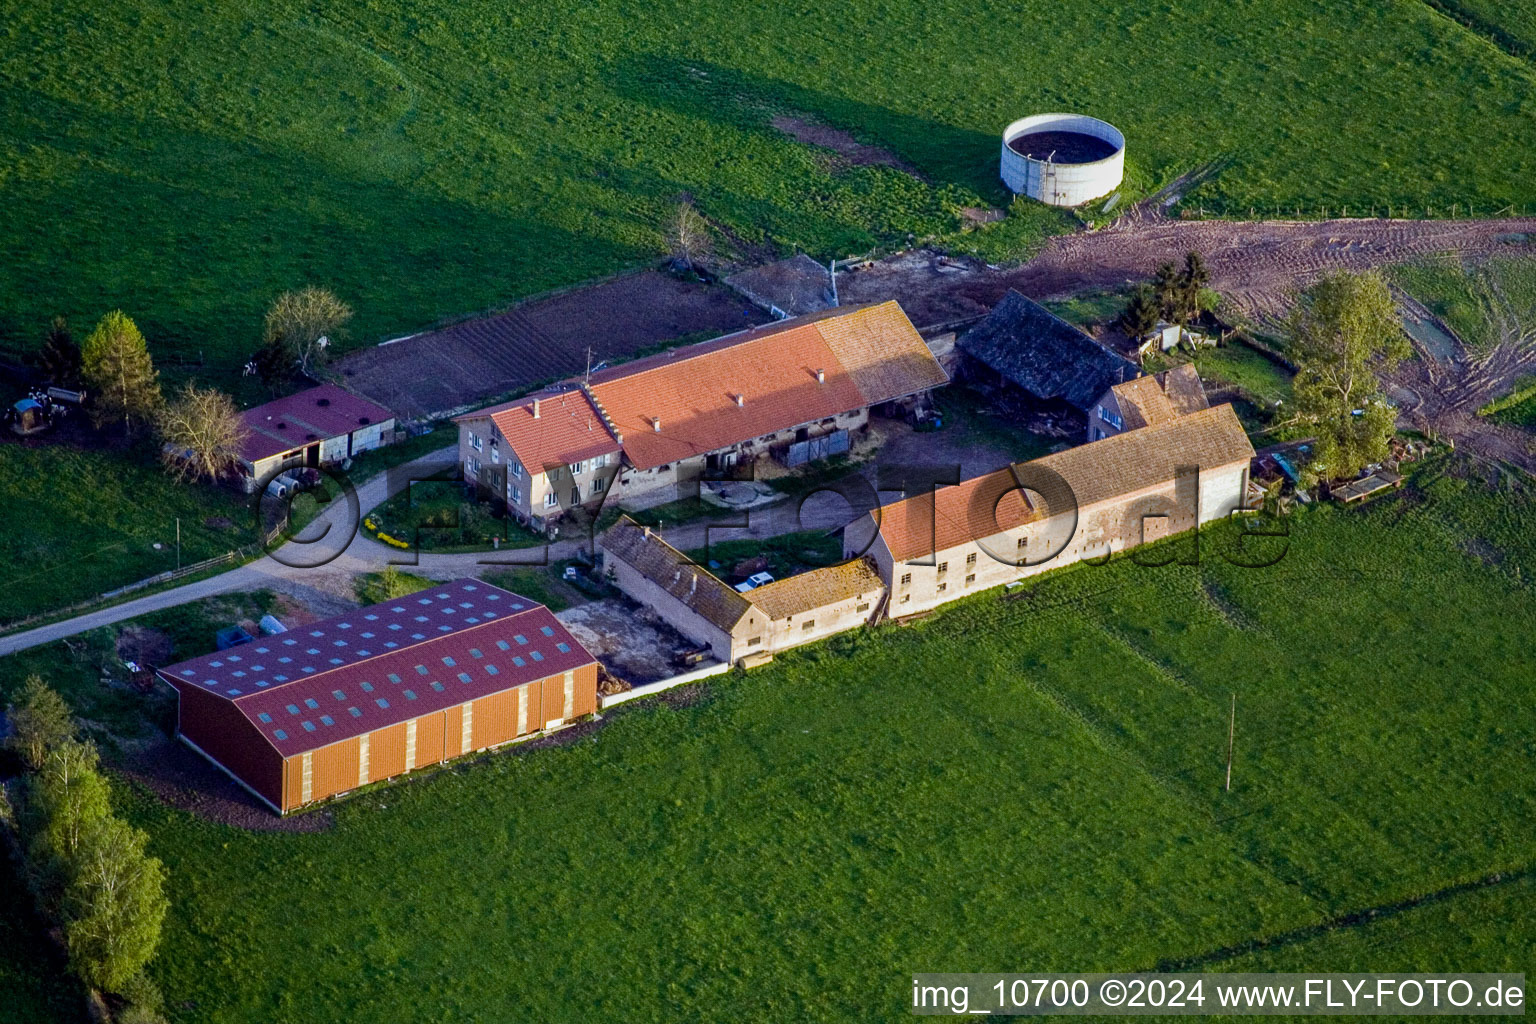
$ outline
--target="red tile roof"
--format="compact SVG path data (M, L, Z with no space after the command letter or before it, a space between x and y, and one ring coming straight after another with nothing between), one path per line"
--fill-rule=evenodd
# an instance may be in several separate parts
M241 457L248 462L254 462L323 440L347 434L363 427L393 419L393 414L383 406L353 394L334 384L325 384L245 410L240 417L248 433L241 447Z
M932 388L948 379L898 305L892 301L873 306L831 310L750 330L619 367L593 379L592 392L619 431L629 463L642 470L713 451L807 423Z
M946 382L948 378L895 301L873 305L833 309L751 329L626 363L591 375L588 395L566 389L571 417L531 419L531 398L460 417L460 421L490 414L525 465L541 466L572 462L621 447L630 463L641 471L922 391ZM587 441L605 422L618 439L614 446L596 451ZM595 427L587 429L588 416L596 417Z
M178 690L192 685L230 701L284 758L593 663L594 659L545 606L475 579L463 579L160 669L158 674Z
M585 460L600 455L620 452L620 446L598 412L580 388L562 391L547 391L496 407L457 417L456 422L489 416L520 462L532 473L539 473L551 467ZM537 404L538 416L533 415Z
M1155 425L1133 430L1038 459L1029 464L1051 468L1068 482L1080 509L1119 496L1132 494L1174 480L1176 467L1194 465L1204 472L1249 461L1254 451L1231 405L1222 404ZM1004 469L876 509L879 531L897 562L909 561L1023 525L1041 514L1024 501L1012 469Z

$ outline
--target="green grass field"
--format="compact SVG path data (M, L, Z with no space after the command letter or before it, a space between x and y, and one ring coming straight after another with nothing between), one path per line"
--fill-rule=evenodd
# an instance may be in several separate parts
M716 682L695 702L650 702L610 712L602 729L561 748L496 756L335 805L335 828L318 834L252 834L196 820L134 789L120 797L172 872L173 908L156 974L178 1021L301 1021L506 1019L681 1019L800 1020L900 1019L910 970L1142 968L1189 961L1210 969L1528 970L1536 903L1530 884L1536 722L1523 669L1536 602L1527 581L1536 563L1536 500L1442 468L1424 471L1406 492L1362 509L1313 508L1294 521L1288 554L1271 569L1241 569L1220 558L1219 533L1207 537L1201 566L1077 568L1048 578L1025 601L980 594L910 628L848 634ZM1222 792L1228 701L1238 695L1234 790ZM1525 875L1493 888L1447 892L1498 872ZM1356 913L1371 922L1333 928Z
M960 205L999 204L998 133L1010 119L1043 109L1077 108L1111 119L1129 135L1130 188L1146 189L1214 160L1225 169L1188 200L1213 211L1271 207L1475 204L1483 210L1536 201L1536 68L1418 1L1177 0L1156 9L1091 2L803 5L766 24L756 5L650 4L643 13L614 0L573 7L378 0L321 7L290 0L254 7L132 0L104 7L69 0L20 7L0 30L0 173L8 203L0 229L0 337L10 350L34 348L50 315L66 312L83 328L114 305L135 315L164 364L205 354L211 372L233 371L257 341L261 310L276 291L308 283L328 285L356 307L353 342L373 340L655 257L666 214L683 192L742 241L836 256L916 235L955 236ZM851 166L782 136L768 121L782 111L817 118L894 151L927 181L880 166ZM1002 258L1068 221L1035 206L958 243ZM1528 14L1476 0L1512 32L1525 33Z
M181 518L182 564L191 564L254 542L257 534L253 508L242 496L214 487L176 485L144 454L74 449L59 445L42 446L7 444L0 448L0 500L5 528L0 533L0 623L92 598L105 591L177 567L176 518Z
M1509 329L1522 332L1536 329L1536 260L1512 257L1490 260L1480 265L1466 267L1440 262L1412 264L1396 268L1392 272L1394 281L1453 329L1474 352L1485 352L1497 344Z

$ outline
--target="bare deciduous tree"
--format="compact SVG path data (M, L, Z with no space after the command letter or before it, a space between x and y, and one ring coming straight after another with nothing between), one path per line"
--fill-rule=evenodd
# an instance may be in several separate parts
M325 361L330 344L335 342L353 314L352 309L327 289L311 286L294 291L284 292L274 299L265 316L263 344L280 346L305 374Z
M230 397L215 389L188 384L157 414L157 426L164 445L163 460L167 469L179 482L201 479L215 480L237 463L241 446L247 432Z
M691 272L696 271L699 263L710 255L713 249L713 240L707 223L690 199L681 201L668 227L667 238L669 255L675 264Z

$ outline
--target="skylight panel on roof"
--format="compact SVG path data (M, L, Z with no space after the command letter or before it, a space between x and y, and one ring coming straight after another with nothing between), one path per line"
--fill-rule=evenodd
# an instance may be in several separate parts
M373 692L374 688L371 682L364 681L360 683L360 688L365 692Z
M483 657L482 652L477 648L472 648L468 651L472 657L478 659Z
M229 662L236 663L240 662L242 660L240 656L236 654L225 654L225 660Z
M401 681L401 677L397 674L392 672L387 674L388 681L395 684L399 684Z
M430 605L432 598L420 598L417 602L421 605Z
M405 689L404 694L407 700L417 700L417 695L412 689Z
M265 724L271 724L272 719L269 713L263 712L258 714L259 721Z
M412 633L412 638L419 641L425 639L425 635L420 633Z
M467 602L460 602L458 607L465 609L469 609L473 607L473 603L465 601Z
M418 664L415 667L417 673L424 676L429 674L429 670L424 665Z
M366 631L360 634L363 638L367 639L371 639L375 637L374 633L370 631Z
M231 688L226 691L228 695L233 696L239 696L242 692L236 688Z
M315 709L318 708L318 703L314 698L309 698L304 701L305 706L311 709Z
M526 660L519 656L514 656L512 660L514 665L517 667L526 667Z
M390 610L396 613L404 613L406 609L402 606L396 605L398 606L393 606Z
M349 713L354 717L361 717L362 713L360 709L354 706L348 708Z
M316 730L315 724L312 721L306 720L301 723L305 731L312 732Z
M185 676L190 677L195 674L195 670L191 668L187 668L182 670L182 674Z
M296 639L291 638L287 638L282 641L284 645L293 646L297 643Z
M547 637L551 637L555 634L553 628L549 626L545 626L540 629L542 634Z
M303 672L308 673L312 673L316 671L313 666L304 666L302 669Z
M286 675L282 674L276 674L273 679L279 682L285 682L290 678Z
M321 722L327 726L332 726L335 724L333 718L328 715L321 715Z
M386 649L396 649L399 645L395 642L389 641L385 643Z
M218 660L214 660L209 663L212 668L218 668L223 666L223 662Z
M457 677L461 682L468 683L472 681L470 676L466 673L458 673Z
M452 656L445 656L441 659L443 664L450 667L454 667L456 663Z
M333 657L329 659L330 664L335 665L339 665L343 663L343 659L337 657Z
M445 685L438 681L433 681L431 684L432 689L436 692L443 692L445 689Z
M320 637L323 635L323 631L317 630L312 630L309 635L313 637Z
M556 646L558 651L562 653L569 653L571 649L568 643L560 642Z
M352 628L352 624L349 622L343 622L338 624L337 628L344 630Z
M387 699L382 697L376 699L376 704L381 708L386 709L389 707L389 703Z
M318 648L310 648L306 650L306 654L313 655L317 655L321 653Z
M535 650L530 653L530 657L535 661L540 661L544 660L542 655L539 651Z
M487 664L485 667L487 674L493 676L499 674L499 669L493 664Z
M509 650L510 645L505 641L497 641L497 648L503 651Z
M338 639L333 642L333 646L342 647L347 646L347 641L340 639Z
M450 631L452 627L448 625L444 624L437 627L439 632L446 632Z
M423 615L419 615L414 617L414 621L420 623L428 621L427 617Z
M345 699L345 695L343 691L339 689L332 690L333 697L337 700L340 701Z
M288 738L286 732L282 729L278 729L274 731L274 737L280 741L284 741Z
M369 613L363 617L368 621L375 621L379 618L377 614Z
M292 715L296 715L300 712L298 706L290 703L286 706L286 710Z
M520 645L526 645L528 641L525 635L519 634L514 635L514 640Z
M265 646L260 646L253 649L258 653L263 653L261 654L269 653L269 649Z

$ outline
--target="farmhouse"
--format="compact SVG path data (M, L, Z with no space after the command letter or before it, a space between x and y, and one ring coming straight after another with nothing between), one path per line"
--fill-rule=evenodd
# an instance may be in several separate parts
M558 726L596 710L597 662L543 605L473 579L463 579L157 670L178 693L178 736L280 814L353 789Z
M1226 516L1241 507L1253 450L1230 404L1224 404L1094 442L884 506L849 525L844 532L844 555L870 557L889 592L889 615L899 618L987 588L1168 536ZM1068 492L1052 481L1065 481Z
M964 376L983 387L1000 389L1031 409L1068 415L1080 421L1108 387L1138 377L1140 368L1021 294L1011 289L986 317L961 336L957 344L966 358Z
M247 491L276 470L296 465L311 467L341 462L360 453L383 446L393 438L396 419L386 408L329 383L251 408L240 415L246 434L241 447L239 468Z
M1127 431L1159 424L1207 408L1209 403L1197 371L1193 364L1186 363L1154 376L1146 376L1114 385L1099 397L1089 414L1087 441L1094 441Z
M740 593L661 539L656 532L625 517L601 537L604 569L627 595L650 608L691 641L709 647L715 658L728 663L757 654L769 654L826 637L869 622L881 612L885 589L871 562L862 558L808 572Z
M791 465L847 450L851 432L865 426L873 406L915 402L949 379L897 303L887 302L859 307L843 307L758 327L603 370L523 399L460 416L460 456L466 480L503 499L518 520L542 525L577 506L609 500L634 509L682 498L705 474L722 473L771 453Z

